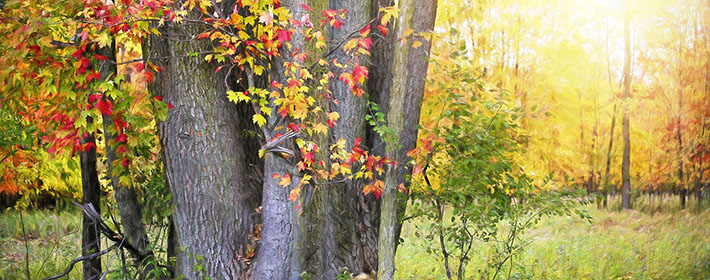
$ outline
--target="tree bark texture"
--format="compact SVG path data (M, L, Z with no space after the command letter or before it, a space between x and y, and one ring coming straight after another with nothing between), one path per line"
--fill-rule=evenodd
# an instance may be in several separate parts
M386 155L400 164L396 166L389 166L385 178L385 188L382 196L381 215L378 249L378 279L394 279L394 258L396 251L397 241L401 227L401 220L406 204L406 196L398 193L396 185L407 184L406 175L411 174L411 167L407 166L408 158L405 153L415 147L416 143L420 113L428 66L428 60L431 42L422 37L416 35L411 38L407 38L407 44L397 44L394 51L393 72L393 82L389 100L389 106L387 114L387 125L393 130L398 143L387 143ZM398 21L397 36L402 36L408 28L412 28L415 33L426 32L433 30L435 20L437 5L436 1L399 1L400 15ZM412 47L413 41L419 41L423 44L417 48Z
M166 27L163 38L150 43L148 54L168 53L170 58L159 62L163 69L152 86L156 95L163 96L165 102L172 104L175 108L169 109L167 120L159 125L159 133L164 155L166 181L170 188L174 204L173 219L179 246L176 274L192 279L208 276L213 279L230 279L243 278L247 267L246 261L247 247L258 218L256 210L260 203L253 198L259 196L260 186L248 184L238 116L236 106L227 100L223 73L215 74L216 64L204 62L203 57L188 57L188 52L200 52L211 48L207 41L194 39L193 35L202 33L202 26L183 22Z
M377 201L373 195L363 195L361 181L347 181L318 186L314 192L312 201L304 214L304 269L317 279L333 279L340 273L346 270L357 273L362 272L370 273L376 269L377 255L376 251L377 237ZM330 145L339 139L346 139L346 149L351 149L356 138L366 139L365 115L367 110L367 100L363 97L357 97L343 81L336 80L331 83L330 89L334 99L338 100L338 104L331 104L332 110L339 113L340 118L331 131L326 144ZM370 4L366 1L344 0L330 1L328 8L337 10L344 9L348 11L343 26L338 30L331 27L330 36L333 42L348 41L351 35L365 26L371 18ZM342 49L338 48L330 55L329 60L335 59L342 64L351 59ZM334 68L330 70L337 76L344 71L352 71L351 67L344 69ZM368 65L366 58L360 57L358 62L362 65Z
M300 177L293 161L283 157L277 152L268 152L265 157L263 179L262 218L262 231L256 259L250 279L290 279L297 280L301 271L301 231L298 211L296 207L298 201L293 202L289 200L290 191L299 185ZM289 49L284 48L280 50L280 56L273 59L271 63L271 79L283 84L288 84L287 77L284 72L284 63L290 62L303 64L303 62L294 61L290 55L292 51L302 49L304 42L304 35L300 32L294 32ZM279 131L269 131L268 127L276 127L279 121L278 106L271 102L272 113L268 120L267 124L263 127L265 139L270 139ZM293 18L299 19L306 13L301 5L306 3L302 0L288 0L281 3L285 6L289 7ZM291 183L287 186L278 185L283 176L291 176ZM286 149L295 150L295 145L292 140L287 140L283 145L290 144Z
M82 204L91 204L96 210L100 214L100 187L96 165L97 161L94 134L86 132L83 136L80 142L83 150L79 151L82 180ZM100 251L100 235L94 222L84 213L82 224L82 256L86 256ZM83 276L85 280L92 279L97 279L100 275L102 270L101 265L101 259L97 257L82 262L83 272ZM92 123L93 119L87 116L87 123Z

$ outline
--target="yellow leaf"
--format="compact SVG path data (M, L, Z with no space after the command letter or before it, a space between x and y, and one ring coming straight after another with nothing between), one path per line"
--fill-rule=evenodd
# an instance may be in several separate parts
M404 34L404 37L406 37L410 36L413 32L414 30L410 28L411 29L407 29Z
M421 46L423 44L419 41L414 41L412 44L412 48L416 48L415 49Z
M300 188L295 188L290 191L289 198L290 201L296 201L298 198L300 194Z
M343 46L343 50L346 52L350 52L352 49L356 47L359 40L357 39L351 39Z
M324 135L328 134L327 133L327 126L326 126L321 123L317 123L313 128L313 130Z
M336 120L338 120L340 116L338 112L332 112L328 114L328 117L329 121L333 122L334 123L338 121Z
M263 115L259 114L254 114L252 118L253 122L261 127L262 126L267 122Z
M278 185L283 186L287 186L291 184L291 175L289 174L285 174L285 175L281 177L281 179L278 183Z

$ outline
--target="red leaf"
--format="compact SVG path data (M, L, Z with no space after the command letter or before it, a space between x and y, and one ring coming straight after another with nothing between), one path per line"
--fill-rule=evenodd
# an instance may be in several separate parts
M377 25L378 30L383 34L381 35L387 36L388 32L388 30L385 26L379 25Z
M145 74L145 79L147 83L151 83L153 79L154 76L153 76L152 72L148 71L146 71Z
M103 99L101 99L98 104L99 110L103 116L111 115L112 113L112 108L113 106L111 102Z
M127 141L127 135L124 133L119 134L116 138L116 142L122 143L126 143Z
M90 94L88 98L88 100L89 104L93 107L94 106L96 101L101 99L102 95L98 94Z
M366 37L369 33L371 29L370 26L371 25L366 25L366 26L362 28L359 32L362 37Z
M311 8L306 4L301 4L301 7L306 10L310 12L313 12L312 8Z
M294 131L298 131L300 128L296 125L293 123L289 123L288 127L292 130Z
M284 42L292 40L291 39L291 32L288 31L283 29L278 30L277 39L279 42L279 44L283 44Z
M93 79L94 80L98 80L100 77L100 73L92 71L92 72L87 75L86 78L86 83L91 83Z
M344 22L341 21L337 19L333 19L331 22L331 26L335 26L337 30L340 30L342 25L344 25Z
M144 63L140 62L136 64L136 70L140 72L144 70L145 66Z
M108 57L98 54L97 54L93 56L95 57L94 58L100 61L108 60Z
M121 163L121 165L125 168L129 166L130 162L131 161L127 158L124 158Z
M91 149L95 149L96 147L94 142L88 142L84 144L85 145L80 148L84 151L90 151Z

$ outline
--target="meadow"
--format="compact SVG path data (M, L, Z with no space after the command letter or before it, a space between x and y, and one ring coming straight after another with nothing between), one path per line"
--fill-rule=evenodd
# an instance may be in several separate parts
M617 211L618 201L612 199L609 210L597 209L595 205L583 206L592 217L591 221L566 216L545 218L536 226L522 236L523 242L532 241L513 260L512 270L506 265L498 279L710 279L710 210L697 208L693 203L681 211L675 196L662 199L636 199L638 210ZM0 216L0 279L27 279L26 272L29 267L30 279L39 279L61 273L73 258L79 257L81 220L76 210L39 210L27 211L22 214L27 241L25 245L20 212L9 210ZM398 250L396 279L446 279L439 250L427 254L427 245L422 238L417 238L417 228L421 231L428 230L427 225L416 219L404 224L403 241ZM466 269L469 279L485 279L493 276L487 264L492 252L487 244L478 242L474 247L470 262ZM113 252L103 258L104 265L108 262L111 270L119 271L121 263L121 255ZM81 267L78 263L66 279L80 279Z
M639 210L600 210L594 205L584 206L592 217L591 222L570 216L544 218L538 225L522 236L523 242L531 241L520 254L513 259L513 268L508 275L508 263L503 270L503 275L499 275L499 279L710 279L710 209L701 210L693 206L681 211L675 196L658 199L643 197L637 200ZM435 255L427 253L427 244L414 236L418 229L427 230L426 225L413 221L404 225L403 236L406 240L398 250L396 279L446 279L440 251L435 251ZM472 247L474 252L466 269L469 279L488 279L485 275L493 276L487 264L492 252L487 244L480 242ZM610 202L610 209L619 208L619 201L615 199Z

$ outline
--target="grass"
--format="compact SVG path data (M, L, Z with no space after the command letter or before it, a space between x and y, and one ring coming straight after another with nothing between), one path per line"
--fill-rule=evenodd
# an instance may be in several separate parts
M553 217L543 219L537 226L526 233L522 239L532 241L516 258L509 278L518 279L710 279L710 210L699 210L689 205L689 209L681 210L669 201L663 213L651 203L639 203L639 209L651 209L640 211L635 210L619 211L598 210L594 205L585 206L593 218L592 223L573 217ZM424 240L416 237L417 229L428 230L427 226L416 220L404 225L403 234L405 241L398 250L396 279L446 279L440 252L427 253L427 245ZM467 268L469 279L486 279L487 261L492 253L487 245L479 242ZM506 263L505 272L501 279L508 279L508 267ZM611 201L610 208L617 208L617 201ZM429 248L439 250L439 246Z
M515 259L510 278L535 279L710 279L710 210L701 210L690 203L687 210L680 210L675 198L638 200L636 207L641 210L619 211L598 210L593 205L585 206L593 218L592 223L571 217L555 217L543 219L537 226L525 234L523 238L532 241ZM29 250L29 264L31 279L39 279L61 273L72 259L78 257L80 250L81 217L77 211L65 211L37 210L24 212L23 217ZM439 251L429 254L424 240L416 237L417 227L422 231L428 230L428 226L415 220L404 225L402 237L406 240L398 249L396 279L446 279ZM0 214L0 279L26 279L24 236L18 211L8 211ZM486 264L492 253L485 244L477 243L467 269L469 279L485 279ZM120 257L114 252L103 258L104 267L108 263L113 270L120 266ZM81 275L81 265L77 265L67 279L79 279ZM618 201L612 200L609 209L618 209ZM508 276L506 267L503 279Z
M41 279L63 273L72 259L79 257L81 253L81 237L82 219L77 209L63 211L45 210L36 210L20 212L11 210L0 213L0 280L9 279L27 279L27 268L29 265L30 279ZM114 271L120 267L121 262L119 253L114 250L101 259L104 267L108 264ZM77 263L69 274L61 279L82 279L82 268L81 263ZM27 242L26 249L22 225L23 219ZM104 237L102 241L102 249L106 248L107 241Z
M31 279L38 279L62 273L69 262L80 255L81 225L81 218L76 211L71 212L67 211L57 212L47 210L23 212L22 216L29 248L29 267ZM9 211L1 214L0 219L0 271L5 279L27 279L26 272L26 250L24 242L20 212L14 211ZM81 277L81 265L75 267L69 277L73 279Z

